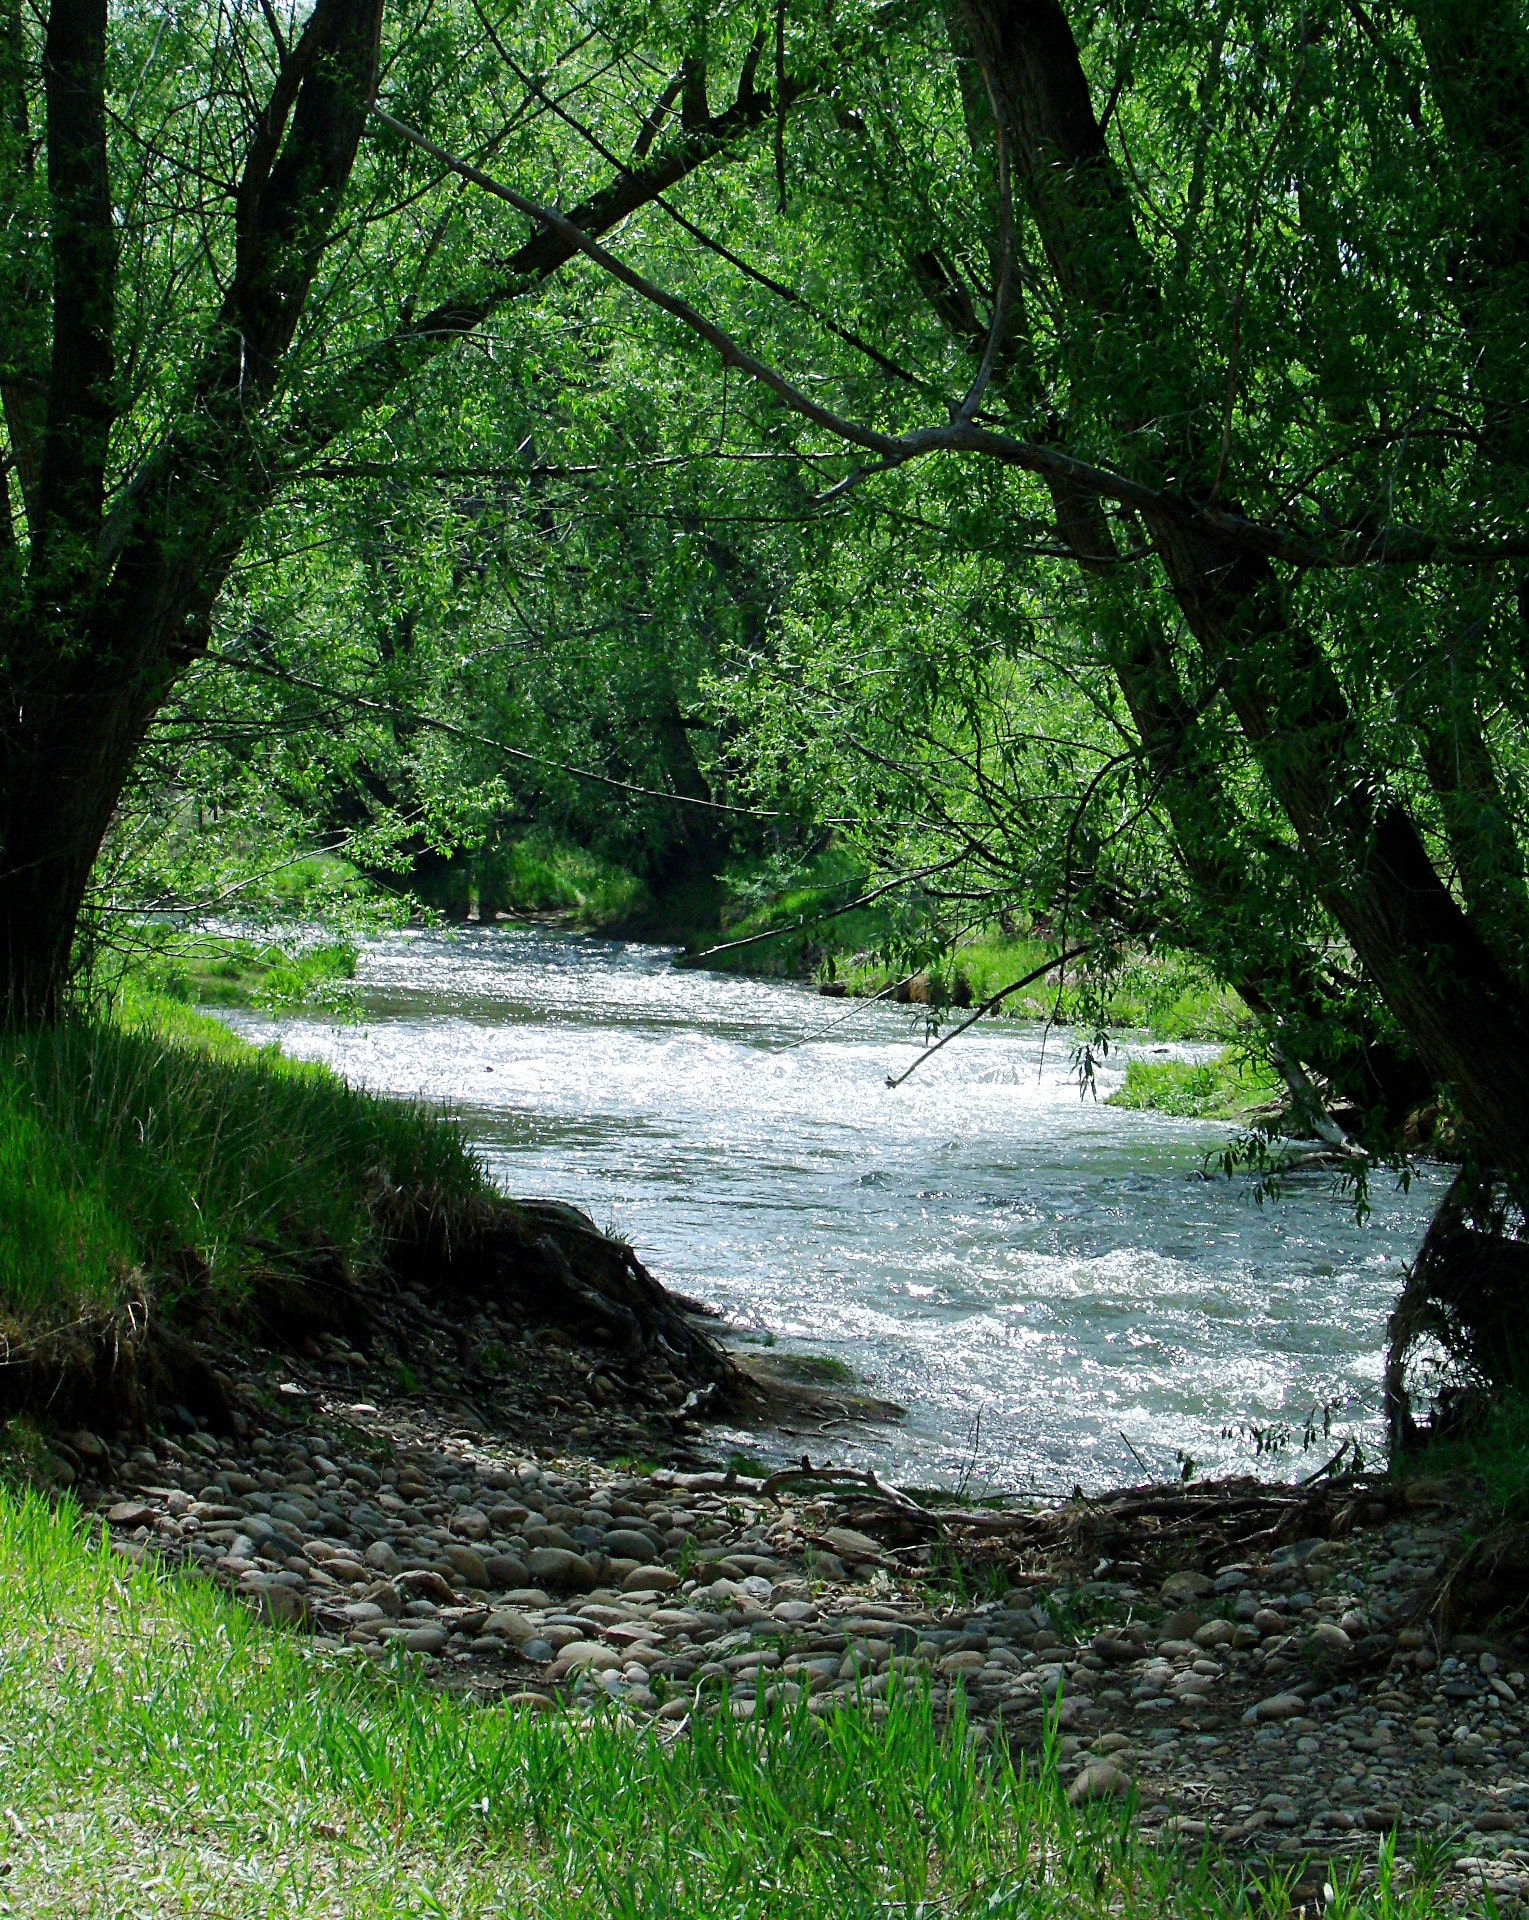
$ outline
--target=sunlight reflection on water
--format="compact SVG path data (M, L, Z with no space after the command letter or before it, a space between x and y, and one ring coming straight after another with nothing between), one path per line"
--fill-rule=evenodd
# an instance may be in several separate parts
M982 1026L944 1050L896 1093L884 1085L924 1040L916 1010L825 1001L804 987L674 969L663 949L501 928L388 935L362 956L363 1020L340 1026L315 1015L229 1016L243 1032L330 1063L360 1085L451 1103L506 1189L572 1200L632 1241L655 1272L785 1346L843 1358L870 1387L909 1408L902 1427L845 1438L844 1456L932 1482L961 1472L981 1410L980 1483L1055 1488L1141 1477L1121 1433L1158 1472L1173 1473L1178 1449L1209 1471L1250 1466L1247 1424L1301 1423L1314 1403L1336 1403L1335 1427L1377 1445L1383 1320L1440 1183L1430 1174L1402 1196L1382 1174L1363 1229L1326 1174L1303 1175L1285 1199L1255 1207L1245 1184L1201 1175L1229 1128L1106 1107L1132 1053L1164 1050L1128 1040L1102 1065L1097 1100L1079 1098L1067 1036L1014 1022ZM1274 1470L1309 1471L1319 1461L1296 1452Z

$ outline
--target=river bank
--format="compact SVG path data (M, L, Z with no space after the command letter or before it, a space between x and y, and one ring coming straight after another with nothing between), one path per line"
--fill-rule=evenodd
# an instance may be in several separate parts
M1293 1176L1277 1205L1254 1206L1249 1181L1220 1174L1227 1125L1113 1104L1135 1068L1193 1067L1211 1048L1133 1033L1096 1061L1093 1089L1080 1089L1070 1040L1039 1024L986 1022L928 1058L923 1008L820 999L808 986L683 969L667 950L531 930L478 929L392 933L363 951L350 1019L302 1008L225 1015L248 1038L330 1066L359 1087L451 1106L502 1191L558 1194L632 1242L676 1288L715 1307L748 1350L780 1359L829 1363L868 1392L909 1409L903 1423L850 1436L852 1459L892 1478L1042 1493L1107 1487L1149 1472L1176 1476L1188 1455L1202 1475L1244 1472L1254 1458L1287 1473L1319 1464L1300 1449L1310 1418L1379 1445L1379 1365L1386 1319L1439 1181L1421 1168L1406 1193L1375 1180L1366 1225L1320 1166Z
M1521 1635L1453 1631L1435 1604L1470 1530L1466 1482L1330 1475L1304 1491L1236 1482L1194 1491L1164 1486L1050 1509L911 1494L827 1469L770 1475L712 1458L694 1410L607 1406L586 1353L507 1347L493 1403L452 1359L430 1385L399 1396L388 1367L335 1344L321 1362L261 1354L235 1380L242 1435L196 1429L127 1443L80 1432L50 1449L127 1564L183 1566L211 1579L326 1659L385 1667L402 1654L418 1664L418 1681L512 1713L563 1716L594 1734L609 1716L683 1741L713 1717L765 1726L797 1712L881 1722L904 1701L1000 1761L1049 1773L1069 1806L1129 1805L1141 1839L1218 1861L1221 1876L1285 1877L1294 1902L1391 1873L1444 1908L1475 1909L1485 1887L1507 1913L1529 1892L1528 1643ZM511 1334L508 1325L419 1317L444 1354ZM1396 1867L1376 1843L1396 1836Z
M856 1740L873 1772L962 1768L969 1800L1050 1834L1108 1835L1125 1806L1159 1876L1139 1911L1222 1911L1241 1875L1287 1875L1306 1893L1355 1871L1387 1914L1375 1843L1398 1832L1409 1901L1467 1903L1484 1881L1502 1906L1521 1897L1525 1808L1522 1644L1462 1637L1431 1605L1471 1522L1462 1491L1329 1476L1308 1492L1245 1485L971 1504L841 1468L867 1443L852 1406L828 1408L807 1443L815 1471L769 1475L717 1436L750 1427L759 1454L801 1447L764 1391L685 1357L705 1320L669 1325L668 1348L613 1338L610 1317L542 1265L476 1261L431 1235L425 1206L412 1274L399 1265L395 1211L400 1174L473 1184L442 1123L199 1029L60 1036L48 1080L33 1061L11 1103L57 1128L45 1155L5 1163L32 1183L44 1165L61 1208L89 1197L105 1281L113 1247L160 1262L159 1302L173 1305L171 1253L202 1262L189 1296L224 1305L170 1327L185 1366L139 1374L137 1406L78 1387L68 1425L10 1425L10 1474L77 1501L109 1529L117 1572L94 1576L102 1610L38 1647L47 1689L116 1685L83 1659L122 1618L176 1566L263 1618L273 1649L295 1638L325 1673L377 1672L426 1701L445 1691L509 1730L530 1719L598 1744L607 1723L707 1752L718 1724L789 1744L797 1714L824 1730L826 1782ZM22 1911L54 1911L48 1832L78 1830L92 1802L53 1790L45 1817L12 1847ZM321 1211L279 1220L293 1263L218 1264L231 1222L255 1249L252 1206L271 1189ZM594 1228L569 1210L499 1203L528 1247L548 1240L572 1255ZM3 1573L51 1595L60 1576L13 1559ZM302 1143L308 1128L338 1134L310 1165ZM181 1859L188 1842L176 1823L155 1842ZM739 1855L761 1843L759 1822L732 1836ZM137 1867L112 1841L88 1858ZM118 1756L128 1791L148 1761ZM232 1645L244 1629L222 1614L215 1634ZM149 1662L143 1681L157 1700L166 1675ZM89 1106L60 1099L65 1084L91 1090ZM175 1114L174 1148L151 1119Z

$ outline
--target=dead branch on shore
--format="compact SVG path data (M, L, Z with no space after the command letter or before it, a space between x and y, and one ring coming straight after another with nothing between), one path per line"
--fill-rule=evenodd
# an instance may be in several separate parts
M1198 1483L1146 1484L1088 1497L1079 1487L1068 1501L1049 1507L930 1507L866 1470L804 1464L769 1475L759 1490L773 1500L786 1488L807 1492L814 1503L832 1507L844 1520L902 1556L939 1542L964 1560L1004 1565L1015 1582L1037 1577L1041 1563L1053 1574L1062 1566L1096 1577L1107 1568L1132 1577L1188 1568L1210 1569L1296 1541L1344 1536L1357 1522L1381 1519L1397 1493L1381 1476L1342 1471L1343 1450L1304 1483L1283 1484L1242 1477Z

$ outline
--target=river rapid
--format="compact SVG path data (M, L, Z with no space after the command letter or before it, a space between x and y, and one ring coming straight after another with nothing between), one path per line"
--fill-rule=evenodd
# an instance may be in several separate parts
M1301 1442L1312 1409L1328 1409L1328 1452L1350 1431L1378 1452L1383 1321L1442 1182L1427 1173L1404 1194L1382 1173L1363 1227L1328 1173L1301 1174L1282 1198L1255 1205L1251 1182L1205 1172L1232 1128L1109 1107L1131 1055L1208 1051L1124 1036L1080 1097L1068 1033L988 1021L945 1048L896 1092L885 1085L927 1042L919 1010L822 999L806 987L677 969L661 948L502 928L395 933L366 946L359 965L360 1017L228 1015L243 1034L328 1063L360 1086L450 1104L507 1192L569 1199L630 1241L657 1274L780 1351L831 1357L908 1413L896 1426L845 1429L834 1455L922 1482L1056 1492L1181 1471L1309 1472L1328 1456ZM1292 1432L1284 1449L1258 1456L1252 1430Z

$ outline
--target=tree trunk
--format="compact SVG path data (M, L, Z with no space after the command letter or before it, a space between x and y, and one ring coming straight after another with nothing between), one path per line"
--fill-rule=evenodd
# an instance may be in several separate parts
M11 273L0 306L0 401L30 530L26 560L13 534L4 468L0 480L0 1024L57 1019L68 982L75 928L92 867L139 744L178 677L205 646L215 598L245 538L288 474L368 415L398 385L510 302L536 291L576 250L545 230L422 315L409 308L365 352L287 365L312 286L330 246L379 77L383 0L315 0L233 165L238 190L224 235L233 256L216 309L177 316L176 339L202 341L191 363L155 370L178 400L167 419L145 412L121 438L123 451L152 436L131 477L107 490L122 393L111 351L119 265L107 126L106 58L116 16L105 0L50 0L46 9L47 221L16 211L31 190L40 149L28 133L20 10L0 0L0 216L25 272ZM762 39L743 58L735 100L713 116L705 107L705 73L693 67L682 131L628 165L569 212L585 233L603 234L765 123L780 104L753 86ZM263 415L285 380L297 403L283 423Z
M3 998L3 1022L12 1027L52 1023L60 1014L69 973L73 941L92 855L63 854L53 845L30 860L25 855L0 878L0 994Z
M1374 985L1438 1084L1450 1091L1487 1158L1500 1167L1521 1202L1529 1203L1529 999L1507 973L1439 876L1410 817L1398 801L1389 800L1366 762L1346 701L1327 661L1306 635L1282 622L1282 596L1272 568L1159 527L1153 530L1180 607L1214 667L1224 672L1229 702L1311 864L1313 886L1345 934Z
M1138 606L1100 622L1112 637L1110 660L1171 826L1180 865L1196 902L1195 922L1185 937L1264 1023L1282 1053L1324 1077L1338 1093L1390 1132L1399 1132L1409 1112L1430 1097L1433 1085L1418 1060L1375 1032L1373 1019L1360 1007L1343 1007L1307 943L1269 911L1268 897L1248 887L1248 856L1239 842L1235 810L1227 796L1218 753L1188 697L1153 606ZM1097 600L1118 570L1116 545L1098 499L1058 485L1051 490L1059 530ZM1320 1124L1320 1111L1303 1116Z
M1162 515L1146 527L1185 623L1194 636L1309 863L1313 889L1346 935L1366 972L1436 1082L1451 1091L1471 1132L1523 1201L1529 1204L1529 1002L1467 918L1430 862L1418 831L1371 762L1337 677L1313 637L1289 619L1284 591L1272 565ZM1195 420L1193 358L1187 342L1167 334L1154 266L1135 229L1131 203L1096 118L1078 49L1059 0L962 0L962 27L1002 114L1051 269L1064 296L1096 322L1090 348L1102 365L1153 340L1152 383L1122 382L1132 399L1114 423L1127 443L1150 421ZM1179 491L1214 493L1206 470L1216 462L1186 424L1186 443L1160 450L1143 476L1161 487L1166 467L1176 466Z
M0 845L5 851L0 874L0 1022L12 1026L50 1023L60 1015L71 973L75 933L91 872L129 771L158 699L147 697L143 686L116 688L102 669L93 695L76 682L66 693L9 690L16 720L0 748Z

